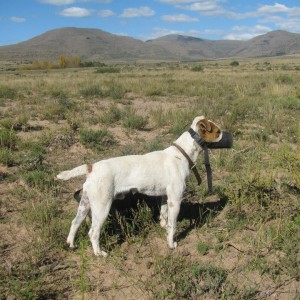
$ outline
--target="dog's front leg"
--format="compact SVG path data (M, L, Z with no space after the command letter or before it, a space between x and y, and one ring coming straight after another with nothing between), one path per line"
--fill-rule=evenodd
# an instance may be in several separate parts
M168 195L168 199L167 204L168 202L168 234L167 239L168 245L170 249L174 249L178 246L176 242L174 242L174 236L176 232L176 224L178 215L180 210L181 199L182 198L177 196L179 195L174 195L174 193L173 192L171 196Z

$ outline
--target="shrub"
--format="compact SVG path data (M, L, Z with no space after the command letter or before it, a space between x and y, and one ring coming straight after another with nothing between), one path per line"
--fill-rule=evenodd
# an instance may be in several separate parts
M0 125L4 128L11 130L15 130L16 131L20 130L24 130L28 129L29 125L27 123L29 119L27 116L22 116L15 119L13 118L7 118L0 121Z
M111 82L109 88L106 92L105 95L117 100L121 99L125 96L126 92L126 89L121 85L114 82Z
M191 71L196 72L200 72L204 71L204 70L203 66L199 65L195 66L194 65L191 69Z
M7 86L0 86L0 98L7 98L11 99L15 98L15 97L17 94L16 90Z
M103 123L108 124L112 124L117 122L121 119L122 115L122 111L115 105L111 105L108 109L108 110L105 111L100 118L100 121Z
M12 150L13 150L16 148L18 140L18 138L15 132L11 130L6 129L2 129L1 131L0 129L0 147L5 148Z
M196 265L192 267L192 272L194 276L200 280L201 280L201 284L200 285L203 292L208 292L208 291L216 293L219 291L222 285L226 279L227 275L226 271L220 268L216 267L212 265Z
M53 174L48 174L47 172L40 170L33 170L35 171L31 171L24 173L22 177L28 186L38 189L42 191L49 191L53 189L57 185L55 180Z
M132 109L128 109L125 113L125 115L122 123L124 127L131 130L134 129L141 130L145 128L145 127L148 123L148 117L144 117L136 114L136 111Z
M0 163L9 167L12 166L16 165L17 163L15 155L11 150L3 148L4 149L0 149Z
M281 84L293 84L294 81L293 78L288 75L284 74L280 75L274 80L278 83Z
M230 66L234 67L239 66L239 62L237 61L232 61L230 64Z
M120 73L120 69L115 67L103 67L105 66L97 68L96 73Z
M97 85L93 85L89 86L80 90L80 95L86 97L93 97L97 96L102 97L104 96L104 94L101 88Z
M107 129L93 130L86 129L82 129L80 132L80 142L87 147L92 149L101 151L106 149L116 144L116 141L114 137Z

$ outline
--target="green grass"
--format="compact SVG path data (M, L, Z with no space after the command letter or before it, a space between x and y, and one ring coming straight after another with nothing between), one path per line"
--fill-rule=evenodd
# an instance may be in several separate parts
M128 295L140 299L264 299L267 294L296 298L294 286L299 280L298 274L300 210L299 202L300 180L300 137L299 106L300 76L297 59L290 57L258 60L239 60L239 67L233 67L230 61L191 63L158 63L113 65L120 73L108 72L111 67L98 64L93 66L103 68L103 75L92 68L24 72L0 71L0 81L8 83L0 85L0 183L1 187L0 212L0 250L2 261L0 265L0 298L31 299L81 298L92 299L122 299ZM106 259L93 256L88 234L91 220L84 221L78 232L75 242L80 247L70 251L65 244L70 224L76 212L77 203L71 200L73 191L81 188L84 178L79 178L65 182L55 180L56 170L64 170L85 163L122 155L141 154L165 148L190 126L191 120L198 115L205 115L234 135L234 148L229 150L212 150L210 156L215 194L208 197L202 153L197 163L204 183L198 187L192 175L188 180L176 233L178 248L172 252L166 245L166 233L158 223L160 199L149 199L138 194L128 195L125 202L116 202L100 234L100 246L110 254Z
M79 134L80 134L80 140L82 144L91 149L101 151L107 149L108 149L116 144L116 141L114 136L106 129L94 130L86 129L82 129Z
M143 117L145 116L138 115L134 109L127 109L124 114L123 118L122 119L122 125L127 129L132 130L136 129L137 130L143 130L148 123L148 117Z

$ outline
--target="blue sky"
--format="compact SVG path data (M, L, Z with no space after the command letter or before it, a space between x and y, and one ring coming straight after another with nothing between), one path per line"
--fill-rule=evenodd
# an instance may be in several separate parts
M246 40L269 31L280 29L300 33L300 0L273 1L265 0L197 0L134 0L130 1L120 0L0 0L0 45L14 44L31 38L52 29L63 27L75 27L96 28L116 34L129 36L142 40L147 40L170 34L183 34L208 39L232 39Z

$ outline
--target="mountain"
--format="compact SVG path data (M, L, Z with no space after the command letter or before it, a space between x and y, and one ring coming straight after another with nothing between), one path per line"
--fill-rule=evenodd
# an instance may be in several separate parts
M202 39L193 37L178 35L169 35L153 40L147 41L148 45L156 46L160 46L166 50L170 51L177 60L199 60L208 59L223 58L228 56L228 54L238 47L244 42L240 41L231 41L221 40L217 41L207 40Z
M250 40L246 41L241 44L239 48L236 49L232 52L228 54L241 57L257 57L276 56L296 54L300 54L300 34L292 33L286 31L278 30L277 31L273 31L263 35L258 36Z
M76 28L63 28L51 30L43 34L21 43L13 45L0 47L0 60L57 60L61 55L70 56L78 56L83 60L95 61L106 60L129 60L154 58L158 57L164 60L169 58L170 54L167 50L154 45L149 47L148 45L141 41L130 37L114 35L104 31L96 29Z
M285 32L287 31L273 31L246 41L218 40L207 40L188 36L178 35L169 35L144 42L130 37L115 35L98 29L76 28L71 27L51 30L43 34L24 42L18 44L0 47L0 60L30 61L35 60L57 60L61 55L70 56L78 56L84 61L133 61L137 60L180 61L189 61L236 57L262 57L295 54L300 54L300 34Z

